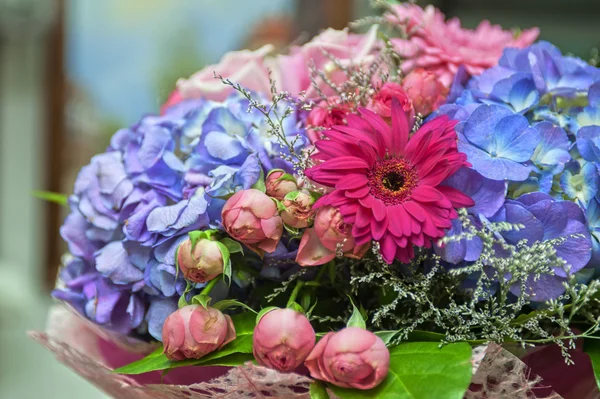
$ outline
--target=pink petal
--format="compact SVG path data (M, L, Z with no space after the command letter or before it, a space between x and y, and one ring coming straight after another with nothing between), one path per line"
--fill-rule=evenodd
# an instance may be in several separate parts
M407 211L416 219L420 222L424 222L425 220L425 210L417 203L413 201L407 201L403 204L406 211Z
M335 252L326 248L321 242L313 228L309 228L305 230L300 242L296 259L296 262L302 266L315 266L324 264L334 259L335 257Z
M393 142L390 151L391 154L397 156L402 155L408 142L410 130L407 117L399 101L395 97L392 101L391 113L392 125L392 136Z
M356 198L358 199L363 198L368 195L370 191L370 187L366 185L363 186L355 189L345 191L345 196L349 198Z
M366 175L362 174L348 174L341 180L337 182L335 188L339 190L344 190L360 188L366 186L368 182Z
M469 197L458 190L450 187L444 186L438 186L437 189L449 199L452 203L453 207L458 208L467 208L471 207L475 204L473 200Z
M397 249L396 243L394 241L393 236L388 234L380 242L381 254L386 262L391 265L395 257Z

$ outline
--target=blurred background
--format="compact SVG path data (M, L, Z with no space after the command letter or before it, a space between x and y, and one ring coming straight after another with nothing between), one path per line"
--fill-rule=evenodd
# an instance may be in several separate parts
M134 123L142 114L157 111L172 89L178 77L186 77L206 65L214 63L227 51L245 48L254 49L271 42L284 51L287 44L301 36L309 37L329 26L341 29L351 20L374 13L365 0L0 0L0 398L82 398L93 399L104 397L90 385L62 366L40 347L26 337L25 330L42 329L61 255L66 250L57 233L66 212L57 205L45 203L31 196L34 189L69 193L78 170L96 153L104 150L112 134L120 127ZM449 16L460 16L464 26L473 27L484 18L508 28L539 26L545 39L553 42L564 51L589 60L593 47L600 47L600 0L441 0L419 3L436 5Z

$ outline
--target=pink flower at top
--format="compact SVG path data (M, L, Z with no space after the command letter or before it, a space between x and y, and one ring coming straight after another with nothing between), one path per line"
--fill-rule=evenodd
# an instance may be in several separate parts
M309 139L313 145L315 141L321 138L322 131L330 128L336 125L344 125L346 116L351 110L350 104L342 104L338 103L337 98L332 98L329 103L327 101L323 100L314 107L312 108L307 117L307 124L308 128L307 133Z
M375 113L366 109L360 109L361 116L351 114L347 115L347 126L336 126L331 130L324 132L325 139L316 141L315 145L319 152L312 157L322 162L306 170L306 177L318 183L334 187L333 191L321 197L313 206L317 209L328 205L337 208L347 224L352 225L352 236L357 246L374 240L380 242L380 251L386 263L392 263L396 259L402 262L409 262L414 256L413 246L431 247L431 241L443 237L446 229L451 228L451 220L457 218L456 208L469 207L474 204L473 200L456 189L442 185L443 181L464 166L469 166L466 155L458 151L456 133L454 129L457 122L449 120L447 116L437 117L424 125L411 137L407 117L398 101L394 99L391 110L391 126Z
M391 110L392 102L395 98L399 102L402 107L402 110L407 114L409 121L409 126L412 127L414 120L414 111L412 102L402 86L397 83L391 82L387 82L381 86L381 87L374 96L368 108L383 118L386 119L391 117Z
M229 52L222 57L218 64L208 66L197 72L187 79L181 79L176 83L180 96L177 102L191 98L205 98L209 100L220 101L225 100L232 90L231 86L226 85L219 79L214 78L215 73L243 86L248 89L270 96L270 86L268 69L265 63L265 57L274 50L273 46L266 45L255 51L245 50Z
M418 68L409 73L402 81L402 86L410 98L415 112L425 116L436 110L445 103L449 90L440 80L438 76L421 68Z
M409 39L391 39L405 60L401 66L404 72L409 72L416 68L423 68L438 75L443 83L449 87L460 65L464 65L467 72L473 75L479 75L486 69L496 65L504 49L508 47L524 48L533 43L539 35L539 28L528 29L516 34L510 31L505 31L498 25L493 25L488 21L482 21L475 30L463 29L459 19L455 18L445 21L445 15L431 5L423 9L415 4L402 4L394 7L395 13L399 17L400 21L392 14L386 15L390 20L407 25Z
M332 29L328 29L304 45L293 47L288 55L281 55L268 61L273 73L273 77L278 83L278 87L295 95L305 90L307 98L313 99L318 97L318 93L311 83L310 62L314 62L317 70L324 72L329 79L337 84L343 82L346 76L324 52L333 56L344 65L367 65L373 62L375 58L374 54L380 44L377 38L377 27L373 26L366 34L350 34L346 30L340 31ZM327 95L332 95L333 92L326 83L318 79L319 88Z

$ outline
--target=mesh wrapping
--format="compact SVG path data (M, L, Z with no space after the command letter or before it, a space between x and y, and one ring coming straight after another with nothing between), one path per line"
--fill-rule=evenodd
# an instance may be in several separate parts
M309 399L308 388L311 381L308 377L292 373L286 374L250 364L225 370L222 375L209 381L189 385L147 384L134 377L114 374L107 364L105 353L99 348L99 341L108 339L117 346L128 353L135 353L140 356L153 350L155 346L139 341L109 333L86 321L61 306L57 306L51 310L46 332L29 332L30 336L53 353L58 360L113 398L120 399L183 398L197 399L212 398L296 398ZM536 396L536 388L544 384L540 377L531 372L519 358L500 346L493 344L474 348L472 357L473 371L472 383L464 399L562 399L560 395L553 393L549 395ZM332 399L336 398L330 393Z

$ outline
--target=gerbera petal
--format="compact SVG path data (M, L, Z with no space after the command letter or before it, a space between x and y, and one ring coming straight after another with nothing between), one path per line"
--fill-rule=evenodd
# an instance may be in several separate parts
M417 220L420 222L424 222L425 220L425 210L417 203L413 201L408 201L403 204L405 209Z
M372 196L368 196L359 200L359 202L365 207L370 208L376 220L380 221L384 219L387 213L386 205L379 199Z
M345 196L349 198L362 198L369 194L370 190L370 188L366 185L362 186L355 189L348 190L345 192Z
M392 101L391 113L392 125L392 145L390 148L391 155L398 156L403 155L409 136L410 130L407 117L399 101L395 97Z
M375 135L375 139L377 144L378 153L380 157L384 157L388 149L391 148L392 142L392 134L390 126L377 114L365 108L360 108L359 111L363 117L379 134Z
M445 186L437 186L438 190L448 198L452 203L453 207L458 208L468 208L473 206L474 202L471 198L464 194L460 191L454 188Z
M376 221L374 218L371 222L371 230L372 238L377 241L381 239L386 232L387 231L388 223L388 218L386 218L382 221Z
M380 243L381 254L386 263L390 264L394 261L396 254L397 247L393 238L393 236L388 234L384 236Z
M355 189L368 185L368 180L365 174L348 174L341 180L336 183L335 188L341 190Z
M444 199L444 195L434 188L429 186L423 185L419 185L421 186L416 187L411 194L411 198L417 201L422 202L436 202Z
M389 223L388 228L391 233L398 237L411 234L411 220L412 218L407 212L402 204L390 207L389 217Z
M317 166L320 170L337 171L341 175L348 172L342 172L340 171L357 170L365 170L365 171L369 168L369 164L363 159L357 157L351 156L344 156L333 159L331 159Z

